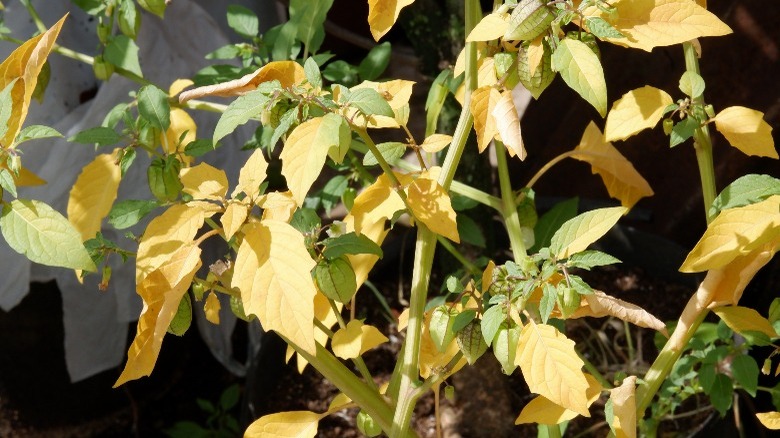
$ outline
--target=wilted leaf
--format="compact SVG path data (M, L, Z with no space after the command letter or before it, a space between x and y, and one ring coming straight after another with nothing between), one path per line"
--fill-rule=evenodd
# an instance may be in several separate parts
M522 328L516 359L516 364L520 367L531 392L542 395L554 403L582 415L589 417L587 396L586 391L589 385L581 369L584 364L575 351L574 342L561 333L553 326L536 324L532 320Z
M182 297L187 291L197 270L201 264L200 255L201 249L191 241L182 245L166 259L164 264L152 272L137 284L137 291L145 303L138 321L136 336L128 351L128 360L122 373L114 385L115 388L128 381L137 379L151 374L159 354L163 338L178 309Z
M504 145L512 156L518 156L520 160L524 160L527 155L523 142L519 116L510 90L503 93L493 109L492 114L495 120L497 131L503 141Z
M586 304L574 312L570 317L572 319L584 317L604 317L611 316L629 322L638 326L652 329L660 332L666 334L666 327L664 323L639 306L619 299L596 290L593 294L582 296Z
M315 355L314 325L313 327L315 286L311 276L311 270L316 265L306 249L303 235L287 223L273 220L265 220L261 222L250 224L244 228L245 236L238 250L234 267L234 273L231 286L240 289L246 315L256 315L264 329L277 331L301 348L310 353Z
M618 10L615 19L610 19L609 14L601 11L595 6L584 9L585 16L599 16L614 26L626 38L603 38L613 44L650 51L655 47L673 45L707 36L719 36L731 33L731 29L714 15L691 0L620 0L610 3Z
M576 253L584 250L591 244L607 233L628 210L624 207L612 207L592 210L581 214L565 222L552 237L550 248L558 259L565 259Z
M315 437L318 427L318 421L322 418L322 414L318 414L310 411L290 411L266 415L251 423L244 433L244 438L311 438Z
M0 65L0 90L4 89L12 82L16 80L11 89L12 111L7 121L7 129L0 139L0 145L5 148L11 147L21 129L29 110L29 105L36 87L38 77L54 44L66 17L63 17L44 33L28 40L13 51Z
M720 268L726 265L738 256L747 254L761 247L767 243L780 241L780 195L774 195L761 202L730 209L723 211L709 224L702 237L687 257L680 268L681 272L696 272Z
M238 183L231 196L235 197L242 192L246 194L250 199L254 199L259 193L259 185L266 180L268 164L264 157L262 149L254 149L252 154L239 172L239 178Z
M492 140L498 131L495 118L493 114L494 109L501 98L501 95L498 90L492 87L487 86L476 89L472 94L470 105L470 109L474 119L474 128L477 134L478 148L480 152L484 151Z
M607 90L602 66L598 56L584 43L578 40L567 38L562 40L552 55L552 69L558 72L569 87L575 91L595 108L602 117L606 115L607 107Z
M590 122L584 133L580 143L575 149L572 158L589 163L593 173L600 175L610 195L619 200L624 207L630 208L643 197L652 196L654 193L645 179L637 172L632 163L625 158L612 144L603 140L602 134L594 122Z
M413 3L415 0L368 0L369 11L368 16L368 21L372 35L375 41L379 41L380 38L386 34L395 23L398 18L401 9Z
M567 409L552 402L548 399L541 395L536 397L526 404L515 421L515 425L535 423L547 425L555 425L575 418L579 414ZM596 379L591 374L584 374L588 384L586 391L587 403L589 406L599 398L602 388Z
M182 103L192 99L200 98L206 96L219 96L226 97L240 95L247 93L257 88L260 83L278 80L282 88L288 88L293 85L302 83L306 79L304 70L301 65L293 61L274 61L265 65L254 72L248 74L238 79L222 83L200 87L182 92L179 96L179 101Z
M664 111L667 106L673 103L671 96L663 90L647 85L640 88L629 91L614 103L607 117L604 136L607 142L626 139L645 129L654 127L663 116Z
M33 262L51 266L55 266L90 271L96 271L95 266L83 244L79 233L64 216L41 201L17 199L3 205L0 217L0 228L6 241L11 248L24 255Z
M613 412L614 418L611 429L615 431L616 438L632 438L636 437L637 428L636 407L635 393L637 376L630 376L625 378L620 386L610 390L610 398L613 403Z
M346 327L337 331L334 335L332 341L332 346L334 354L343 359L352 359L358 357L367 351L388 341L388 338L383 335L378 329L370 325L364 325L360 320L353 320L348 323Z
M108 215L117 196L118 187L121 179L120 168L116 161L116 154L100 154L90 163L85 166L70 191L67 209L67 213L69 220L81 235L83 241L93 238L100 229L102 220Z
M423 223L432 231L457 243L461 242L457 230L456 215L452 208L449 196L442 186L436 181L420 176L408 188L408 202L415 218Z
M720 111L714 118L716 129L724 135L731 145L748 155L763 156L777 159L778 155L771 132L773 128L763 119L764 113L749 108L738 106L732 106Z

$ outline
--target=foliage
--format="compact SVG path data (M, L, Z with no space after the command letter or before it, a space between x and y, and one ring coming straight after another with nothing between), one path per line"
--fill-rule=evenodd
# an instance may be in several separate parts
M775 345L780 308L775 302L768 317L737 304L749 280L772 258L780 242L780 181L770 176L746 175L716 197L709 126L713 124L732 146L747 154L778 158L768 125L760 112L736 105L717 111L704 101L705 82L699 73L695 39L728 34L731 30L697 0L577 1L506 0L484 16L478 1L465 1L466 45L452 70L437 78L429 94L426 135L416 139L409 127L413 82L401 79L380 80L392 53L388 42L377 45L357 67L322 51L324 20L334 1L289 1L290 21L260 34L258 17L243 7L229 6L227 24L246 41L223 47L205 57L237 60L240 67L212 66L167 88L144 80L135 39L142 30L138 7L164 18L167 4L162 0L73 0L97 19L102 52L91 61L99 80L116 73L139 82L140 89L106 115L104 124L75 134L69 141L115 147L83 168L70 193L66 218L38 200L16 199L18 186L44 183L23 167L17 146L28 140L60 135L48 127L22 127L45 60L54 46L65 19L22 44L0 67L0 181L3 189L1 229L8 244L35 262L87 272L103 265L104 284L111 276L104 259L110 254L133 255L99 234L104 219L121 230L154 213L135 251L136 290L145 303L125 367L115 386L152 373L165 333L183 334L191 318L190 288L212 323L219 324L219 294L229 295L233 312L241 319L257 318L265 330L277 332L297 355L299 368L311 364L344 393L325 413L301 411L266 415L249 426L245 436L315 436L320 418L347 407L360 406L359 422L364 433L409 436L412 411L420 396L489 352L508 375L518 369L535 397L519 414L516 423L538 423L550 437L560 433L558 424L586 415L602 393L608 394L606 417L615 436L635 436L638 428L652 435L658 419L674 411L686 397L704 393L721 415L730 409L734 387L755 396L758 365L746 352L753 345ZM608 316L667 334L665 324L641 308L591 288L576 272L620 262L615 257L588 248L611 229L640 199L654 194L648 183L611 142L626 140L661 122L672 148L693 139L701 167L707 230L681 267L682 272L708 272L648 373L610 381L582 359L580 347L567 337L561 320ZM378 389L361 356L388 340L377 328L341 313L343 305L354 307L389 233L402 219L418 229L410 303L398 325L407 333L390 385ZM537 99L557 74L605 119L603 134L595 121L588 124L578 145L549 164L519 191L512 190L506 156L523 160L535 151L526 148L512 90L521 83ZM681 74L677 101L666 91L645 85L628 92L610 106L598 45L604 42L649 51L654 47L683 44L687 70ZM572 202L561 204L537 220L532 184L551 166L567 156L588 164L620 205L578 213ZM478 269L455 244L479 242L481 223L465 224L455 195L494 209L505 225L513 258ZM453 179L473 126L478 152L495 147L499 198ZM231 191L226 172L200 160L243 124L261 125L248 147L253 149ZM461 261L467 274L446 281L447 295L427 308L430 276L437 241ZM148 199L117 199L118 188L138 153L150 155ZM410 0L369 0L368 24L376 41L388 33ZM236 429L223 415L236 404L232 392L216 407L201 401L212 432ZM463 106L458 125L451 135L435 132L440 110L450 94ZM221 238L230 250L200 278L202 242ZM214 132L201 137L189 113L200 108L223 112ZM278 164L287 186L277 191L269 183L269 163ZM376 130L400 131L405 141L375 143ZM181 423L169 432L176 433L207 433L201 426ZM700 322L710 309L723 320L716 328ZM210 96L236 97L227 107L201 100ZM758 415L769 428L778 428L777 412ZM348 212L337 221L328 216L338 203ZM443 156L441 168L430 160L436 154ZM418 161L416 165L400 159L407 153ZM338 360L350 360L357 374ZM734 331L748 341L735 343ZM649 418L644 417L657 392Z

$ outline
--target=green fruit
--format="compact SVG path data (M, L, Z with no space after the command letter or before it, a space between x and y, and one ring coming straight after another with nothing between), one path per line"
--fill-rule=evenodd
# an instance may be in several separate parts
M663 130L665 134L666 135L670 135L674 127L674 121L670 118L668 118L663 120Z
M547 30L554 19L555 15L551 9L546 6L544 1L540 0L521 0L515 8L510 17L509 27L504 36L504 40L532 40Z
M517 59L519 81L529 90L534 98L538 99L542 92L548 87L555 77L556 73L552 70L551 63L551 51L547 43L543 41L544 53L540 62L535 71L530 72L527 46L521 46L518 52Z
M191 325L192 315L192 306L189 294L185 293L180 302L176 313L167 330L170 333L177 336L183 336Z
M361 410L358 414L356 420L357 426L360 431L364 434L369 437L376 437L382 433L381 427L377 424L375 420L365 412Z
M559 308L564 318L568 318L572 314L580 307L581 296L573 289L568 287L558 288L558 300Z
M114 65L108 62L104 59L102 55L99 55L94 58L93 65L92 64L94 74L97 79L102 81L106 81L110 78L114 71Z
M348 303L356 293L357 287L355 274L350 262L343 256L332 260L323 260L319 262L315 269L315 279L320 291L327 297L335 301L342 303Z
M482 334L481 324L478 320L474 320L457 333L456 341L459 348L470 365L474 364L478 358L482 356L488 348Z
M111 17L100 17L99 22L97 26L97 35L100 42L104 45L108 43L112 36L112 21Z
M158 158L154 159L147 170L148 184L153 195L162 202L175 201L181 192L183 186L179 179L179 172L181 168L181 163L174 157L168 157L164 159Z

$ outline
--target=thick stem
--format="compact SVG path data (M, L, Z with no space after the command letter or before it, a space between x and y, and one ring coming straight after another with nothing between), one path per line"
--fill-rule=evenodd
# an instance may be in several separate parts
M503 203L502 214L510 241L510 244L515 262L520 262L527 254L525 246L522 237L521 225L519 221L519 216L510 180L505 147L501 142L495 140L495 148L501 195Z

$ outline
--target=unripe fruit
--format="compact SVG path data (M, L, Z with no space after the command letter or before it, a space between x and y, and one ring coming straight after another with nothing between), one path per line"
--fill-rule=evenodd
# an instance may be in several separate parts
M364 434L369 437L375 437L381 434L382 430L380 426L376 423L376 421L365 412L361 410L358 414L356 419L356 423L359 430Z
M114 65L108 62L104 59L102 55L99 55L94 58L93 65L92 64L94 74L97 79L102 81L106 81L110 78L114 71Z
M544 1L540 0L521 0L515 8L510 17L510 22L509 27L504 36L504 40L532 40L548 29L555 17L551 9L546 6Z
M667 118L663 120L663 130L665 134L666 135L670 135L673 129L674 125L674 121L670 118Z
M177 311L167 330L170 333L177 336L183 336L191 325L192 315L192 306L189 294L185 294L180 301Z
M568 317L580 307L581 296L573 289L569 287L558 288L558 300L559 308L564 318Z

